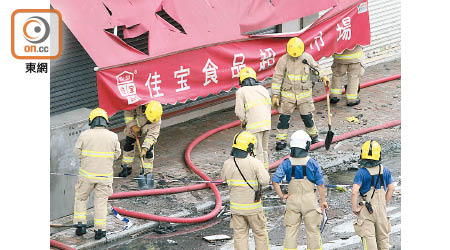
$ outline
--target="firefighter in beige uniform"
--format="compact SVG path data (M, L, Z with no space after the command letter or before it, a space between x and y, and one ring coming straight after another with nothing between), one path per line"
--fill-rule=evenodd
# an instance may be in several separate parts
M302 40L297 37L292 37L287 44L287 53L280 58L276 65L272 81L272 103L273 107L277 107L280 114L276 137L276 150L281 150L285 148L288 135L289 122L291 115L297 106L300 116L305 126L305 130L311 138L313 144L319 141L317 128L314 122L312 113L315 109L312 96L312 83L309 75L311 70L318 75L327 86L329 83L328 77L320 75L319 66L312 56L304 51L304 45Z
M334 104L338 102L343 90L342 91L343 80L346 73L348 77L348 83L346 86L346 94L347 106L352 106L356 105L360 103L360 99L358 96L360 82L359 81L364 72L364 68L362 65L363 53L361 45L356 45L354 49L351 50L345 49L342 54L333 54L334 61L331 67L332 71L332 78L330 92L330 103Z
M233 156L224 162L221 177L228 184L230 195L230 206L232 215L229 227L233 228L234 236L234 249L239 250L249 250L248 244L249 228L251 228L254 235L255 245L255 250L267 250L269 246L269 241L266 226L266 219L262 207L261 194L261 186L267 186L270 180L270 177L261 161L253 157L253 148L257 141L255 136L251 132L244 131L235 135L231 155Z
M286 208L284 221L286 227L284 245L284 250L296 250L298 245L299 229L303 219L306 231L306 241L308 250L322 250L322 241L320 233L320 226L322 219L322 214L324 209L328 209L328 205L326 201L324 182L320 167L315 159L308 157L308 152L311 142L310 136L301 129L292 134L290 144L291 151L290 158L284 160L277 169L272 178L272 182L275 190L282 200L286 200ZM285 176L288 183L288 194L283 194L280 187L281 182ZM315 185L319 191L320 199L320 208L318 205L316 195L314 191Z
M390 220L387 216L386 205L391 199L395 188L391 174L388 168L380 164L381 158L381 147L379 143L370 139L362 145L360 161L359 163L361 167L357 172L354 179L351 198L352 204L352 210L357 216L354 226L356 234L360 236L362 240L364 250L387 250L390 248L389 241L389 234L391 230Z
M241 121L241 124L243 129L252 133L256 136L257 140L255 147L255 154L256 158L263 162L266 169L268 170L269 165L268 158L268 145L271 126L271 102L270 95L266 88L257 83L256 73L252 68L246 67L240 71L239 78L240 78L239 83L241 87L236 93L236 98L235 113Z
M125 140L123 157L122 162L122 172L118 175L121 177L125 177L131 174L132 168L128 166L134 162L135 154L135 148L136 136L140 136L141 133L145 139L142 143L142 152L140 156L144 158L144 174L147 179L152 179L153 164L154 156L154 146L157 141L160 131L162 111L162 105L157 101L152 101L146 105L139 106L132 110L124 112L126 126L124 132L126 136ZM140 189L149 189L153 188L153 181L149 181L152 185L139 186ZM141 184L143 182L137 182Z
M91 129L82 132L77 141L74 150L74 154L80 158L79 178L75 188L74 216L73 221L76 226L76 235L82 235L86 233L86 207L90 193L94 190L95 194L94 207L94 221L95 239L100 239L106 235L107 202L108 198L113 192L112 186L113 180L113 164L115 159L119 158L121 152L120 145L117 134L106 129L108 122L108 115L103 109L97 108L89 114L89 122Z

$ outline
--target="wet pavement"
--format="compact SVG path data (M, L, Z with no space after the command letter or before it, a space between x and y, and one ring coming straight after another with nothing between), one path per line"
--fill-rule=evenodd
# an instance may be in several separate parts
M127 249L152 249L156 250L163 249L211 249L224 250L233 249L233 240L218 241L214 243L209 243L202 238L206 236L223 234L233 236L232 229L229 228L229 209L222 216L204 223L192 225L174 225L176 232L164 234L159 234L151 231L131 239L123 241L112 243L98 249L124 250ZM360 238L355 235L352 223L355 217L351 212L350 195L351 191L349 187L348 192L340 192L333 189L327 189L327 195L330 208L328 215L329 219L322 235L323 239L323 249L341 249L345 250L358 249L362 249ZM392 200L387 206L388 214L391 218L392 230L390 237L391 249L401 249L400 229L401 225L400 217L401 215L400 149L397 149L389 154L383 162L384 165L390 169L395 182L397 182L396 192ZM265 214L268 220L267 227L270 245L270 249L274 250L279 249L283 250L284 229L283 218L285 206L278 198L273 190L269 190L264 193L263 201ZM330 184L351 185L355 174L357 170L350 169L345 171L338 171L327 176ZM304 225L302 225L300 232L299 249L306 249ZM250 249L254 249L253 239L252 236L249 242Z
M92 228L88 229L88 234L82 237L75 237L73 228L51 228L51 238L81 249L216 249L220 246L232 250L232 245L228 242L208 243L200 237L222 233L232 236L232 231L228 228L229 218L225 214L217 220L188 226L177 225L177 233L197 228L196 233L174 236L152 234L153 227L157 224L150 221L132 218L135 231L121 234L115 234L107 240L94 241ZM233 109L227 109L184 123L162 129L156 147L154 169L155 178L165 178L182 180L161 184L157 184L157 188L163 188L190 185L201 179L184 164L184 151L189 143L206 131L236 120ZM336 136L353 130L369 127L400 119L401 81L396 80L360 90L361 104L353 107L346 107L344 101L332 106L332 129ZM329 152L322 148L311 152L312 157L316 158L327 176L325 182L332 184L344 184L351 183L359 156L360 146L364 141L371 139L377 140L381 144L386 161L392 158L398 166L398 172L393 174L396 178L400 176L400 140L401 126L394 127L351 138L347 140L332 144ZM175 194L129 198L109 201L111 205L140 212L168 216L181 212L193 217L210 212L214 205L214 197L210 189ZM213 180L218 179L223 162L229 157L232 138L241 128L235 127L216 134L201 142L191 153L191 160ZM275 195L266 190L265 207L275 207L271 210L273 220L269 220L270 224L269 237L274 249L282 244L284 229L282 222L284 212L277 199L270 199ZM349 204L349 193L340 193L332 190L327 192L330 198L330 216L336 225L352 220ZM360 82L364 82L400 73L400 59L368 67ZM324 139L327 131L326 105L323 101L315 104L314 115L321 139ZM113 185L114 193L137 190L137 183L129 178L115 179ZM271 163L290 153L288 149L278 152L274 151L276 130L272 129L269 144ZM354 242L353 233L349 232L340 233L329 231L331 226L326 230L324 243L343 238ZM108 232L120 232L125 224L118 220L110 214L107 219ZM289 133L304 128L299 115L294 113L291 119ZM395 207L391 212L395 217L400 210L400 200L394 199L390 206ZM51 222L71 225L72 216L67 216ZM229 194L225 185L217 186L223 198ZM197 211L196 206L209 203L213 205L204 211ZM323 87L315 87L314 96L324 94ZM133 166L133 177L137 176L139 169L138 160ZM272 128L276 128L279 116L272 116ZM359 117L359 123L348 122L347 117ZM93 221L93 209L88 209L88 221ZM207 229L199 229L196 227L209 226L213 222L218 223ZM115 165L116 176L120 169L120 160ZM391 235L400 241L400 231ZM354 249L355 244L338 249ZM300 245L306 243L300 238ZM395 249L400 249L399 242Z

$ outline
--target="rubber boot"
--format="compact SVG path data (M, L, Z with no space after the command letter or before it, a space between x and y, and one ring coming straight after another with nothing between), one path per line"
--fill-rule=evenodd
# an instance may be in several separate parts
M86 234L86 224L82 224L81 222L78 222L77 226L76 224L76 229L75 233L78 237L79 236Z
M95 237L94 235L95 240L98 240L106 236L106 231L103 231L102 229L98 229L100 230L94 231L95 233Z
M276 142L276 151L279 151L285 149L287 144L286 145L286 141L282 141L280 142Z
M331 105L332 104L335 104L339 102L340 100L340 99L336 97L332 97L330 100Z
M138 178L137 182L138 180L138 186L139 190L146 190L150 189L147 183L147 179L146 175L145 175L142 173L136 177Z
M347 106L351 106L349 107L357 105L360 103L360 98L358 97L356 101L351 103L347 103Z
M309 136L311 137L311 144L315 144L315 143L319 142L319 136L317 135L313 136Z
M132 169L130 166L129 168L127 164L122 164L121 167L122 167L122 171L120 172L118 176L121 177L127 177L127 176L131 175L132 171Z

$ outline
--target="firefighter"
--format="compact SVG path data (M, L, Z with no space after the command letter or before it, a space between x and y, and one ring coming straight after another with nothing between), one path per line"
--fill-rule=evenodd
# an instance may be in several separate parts
M234 236L234 249L239 250L249 250L248 244L249 228L251 228L254 236L256 250L268 249L269 245L269 241L266 226L266 218L262 209L261 194L261 187L268 185L270 178L268 171L265 170L263 162L253 157L253 149L257 142L256 136L247 131L243 131L234 136L233 144L230 158L225 161L223 167L221 174L221 178L227 182L230 194L230 206L232 215L229 228L233 228Z
M299 229L303 219L306 231L306 237L307 249L322 249L322 242L319 228L322 221L323 209L329 210L325 195L325 189L324 182L320 167L316 160L308 156L308 151L311 144L311 138L304 130L299 130L292 134L290 142L290 157L284 160L277 169L272 178L272 185L282 201L286 200L286 206L284 222L286 226L284 244L284 249L297 249L298 243ZM287 195L283 193L280 187L280 183L286 175L286 181L289 183ZM319 190L320 202L319 208L315 192L315 186Z
M315 109L312 96L312 82L310 78L310 71L314 72L316 77L321 77L322 81L328 86L329 80L326 76L322 76L319 70L319 66L312 56L304 51L304 43L299 37L292 37L287 44L287 53L280 58L276 65L272 81L272 106L277 109L280 114L276 137L276 150L278 151L285 148L288 135L289 121L294 110L297 106L301 118L305 126L305 130L311 138L313 144L318 142L318 132L313 117L312 113Z
M74 220L73 221L76 226L75 234L79 236L86 233L86 206L91 192L94 190L94 223L95 239L100 239L106 235L107 202L108 198L113 192L112 186L113 180L113 166L114 160L118 159L121 153L120 144L117 134L106 129L108 122L108 115L102 108L96 108L89 114L89 121L90 129L82 132L77 141L74 150L74 154L80 158L79 178L75 188Z
M132 169L129 165L134 162L135 154L135 147L136 137L143 136L142 148L140 157L144 158L144 174L147 180L152 180L152 176L155 146L160 132L161 120L162 112L163 114L162 105L157 101L152 101L145 105L139 106L132 110L124 112L126 125L124 132L126 136L123 151L122 170L119 174L120 177L125 177L131 174ZM150 181L151 185L145 185L138 187L141 189L152 189L154 181ZM140 185L146 182L138 182Z
M268 144L271 125L271 100L270 95L266 88L258 84L255 71L249 67L244 67L239 74L239 84L241 87L236 93L236 98L235 113L241 121L241 125L244 130L253 133L257 139L257 143L255 146L255 154L256 158L263 162L267 171L269 166L268 159Z
M373 140L368 140L362 146L359 164L360 168L355 175L351 194L352 210L357 216L354 225L355 233L361 237L363 245L363 249L368 250L387 250L390 248L389 241L389 234L391 230L391 226L389 218L387 217L386 206L391 199L395 189L390 171L381 164L381 147L379 143Z
M358 95L360 87L360 78L364 73L364 68L362 65L363 53L362 48L359 44L352 50L345 49L342 54L335 53L333 56L334 60L331 67L332 71L332 79L330 93L330 103L335 104L339 102L342 92L343 78L347 73L348 79L348 83L349 84L345 85L346 93L347 106L352 106L360 104L360 99Z

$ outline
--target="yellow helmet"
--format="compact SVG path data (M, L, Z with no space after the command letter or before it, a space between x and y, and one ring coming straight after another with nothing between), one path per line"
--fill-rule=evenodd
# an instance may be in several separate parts
M254 79L257 80L256 76L256 72L250 67L244 67L239 73L239 78L240 82L242 82L249 77Z
M256 145L257 139L255 135L250 132L246 131L242 131L244 132L240 132L234 136L233 144L233 148L239 149L244 151L248 152L252 151L255 145Z
M362 145L361 150L361 154L360 159L372 160L379 161L381 158L381 147L379 143L373 140L368 140Z
M295 58L296 58L302 55L304 51L304 45L303 41L299 38L298 37L294 37L290 39L287 44L287 53L291 56Z
M153 123L158 122L161 118L163 111L161 103L158 101L154 101L154 100L152 101L146 105L145 113L146 117L149 121Z
M107 121L105 122L109 122L107 112L101 108L95 108L90 112L89 119L89 124L91 124L94 119L94 118L98 117L102 117Z

